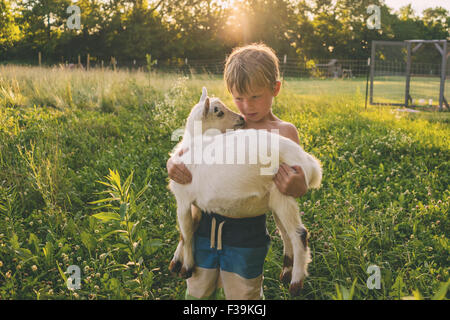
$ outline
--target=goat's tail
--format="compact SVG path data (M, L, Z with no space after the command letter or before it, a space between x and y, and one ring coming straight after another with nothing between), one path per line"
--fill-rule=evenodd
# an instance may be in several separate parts
M311 172L312 174L310 178L309 176L309 188L319 188L322 180L322 169L320 161L312 155L308 154L308 157L311 163Z

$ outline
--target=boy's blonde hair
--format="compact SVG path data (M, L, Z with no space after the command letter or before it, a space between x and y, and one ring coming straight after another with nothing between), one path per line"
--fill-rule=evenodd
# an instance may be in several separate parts
M240 94L248 94L250 90L256 86L269 88L273 91L276 83L279 79L279 60L275 54L274 50L262 43L255 43L242 47L235 48L227 59L224 72L224 77L229 93L234 88Z

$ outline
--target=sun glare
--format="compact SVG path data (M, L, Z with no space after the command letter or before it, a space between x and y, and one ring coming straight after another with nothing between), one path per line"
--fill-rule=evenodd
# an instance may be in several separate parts
M231 8L235 5L237 1L235 0L216 0L215 2L220 6L223 8Z

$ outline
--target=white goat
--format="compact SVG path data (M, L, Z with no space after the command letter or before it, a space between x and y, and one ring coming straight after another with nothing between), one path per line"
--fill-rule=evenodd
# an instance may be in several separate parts
M184 278L190 278L194 269L193 244L194 225L191 213L191 204L194 204L203 211L212 212L232 218L244 218L257 216L271 210L284 244L284 263L280 278L283 283L290 283L289 291L293 295L297 295L303 285L303 280L307 275L307 266L310 261L310 254L308 246L308 233L301 221L298 204L295 198L281 194L273 181L278 165L268 174L260 174L264 170L261 157L254 163L220 163L217 157L221 149L225 156L234 152L234 146L226 142L245 139L251 133L258 135L260 145L271 145L270 156L277 156L276 163L284 162L290 166L299 165L303 170L308 188L319 188L322 177L322 169L319 161L311 155L307 153L297 144L289 139L266 130L229 130L242 127L244 122L242 117L228 109L219 99L207 97L206 88L203 88L202 96L198 104L194 106L188 118L183 138L173 151L174 161L182 161L192 174L192 183L183 185L171 180L169 186L177 201L177 216L181 234L181 239L169 267L172 272L180 272ZM192 163L198 153L199 143L204 149L215 150L216 163ZM256 159L252 144L238 150L238 159L244 153L246 159ZM196 123L202 123L201 130L195 130ZM188 149L180 157L177 152L182 149Z

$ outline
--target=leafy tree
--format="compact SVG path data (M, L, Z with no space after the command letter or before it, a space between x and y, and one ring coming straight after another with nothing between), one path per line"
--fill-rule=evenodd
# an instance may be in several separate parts
M12 10L11 5L9 0L0 0L0 56L4 55L9 48L11 48L14 43L20 39L21 33L19 28L15 20L13 11Z
M425 34L425 38L440 39L447 39L450 35L450 14L445 8L439 7L434 8L428 8L423 11L423 21L426 29Z
M236 0L232 1L206 0L79 0L75 3L81 8L81 30L67 29L67 20L70 15L65 9L72 4L72 0L0 0L0 56L36 60L37 50L43 53L45 62L61 61L61 57L75 61L77 55L90 54L93 58L108 61L112 55L118 60L119 66L137 59L141 65L145 64L145 54L150 51L153 57L161 61L184 58L195 59L218 59L230 52L233 47L247 43L262 41L273 47L279 55L297 56L300 61L306 62L311 59L366 59L369 55L371 40L442 39L449 38L450 17L446 9L439 7L424 10L423 17L419 17L409 4L395 13L380 0ZM381 10L381 30L368 30L367 19L370 15L367 10L368 5L378 5Z
M150 51L157 57L163 56L171 43L167 42L169 32L162 22L161 17L154 7L150 9L146 0L138 0L133 2L130 8L125 10L121 17L121 31L115 38L109 38L112 40L108 48L113 50L114 42L119 42L117 56L121 56L125 59L145 59L145 54Z
M62 32L61 27L65 24L66 10L71 4L71 0L18 0L17 2L21 15L21 16L18 22L24 26L25 37L23 43L24 47L30 51L34 51L38 50L42 51L45 56L52 57L59 40L59 34Z
M199 59L216 58L228 50L225 28L230 10L219 5L218 1L206 0L175 0L163 2L161 13L165 18L164 21L168 26L173 36L172 41L173 57L187 57Z
M448 26L448 24L450 20L450 15L448 11L445 8L441 7L437 7L435 8L429 8L424 10L423 13L423 21L427 24L441 24L444 26Z

